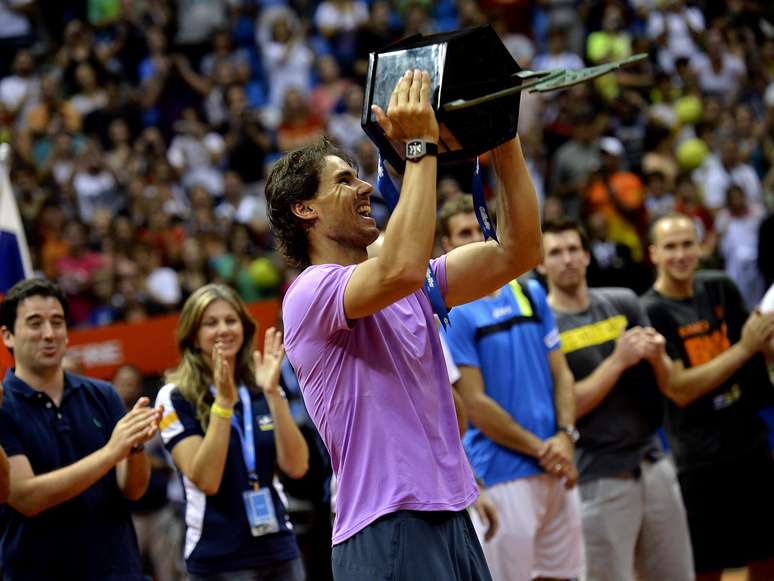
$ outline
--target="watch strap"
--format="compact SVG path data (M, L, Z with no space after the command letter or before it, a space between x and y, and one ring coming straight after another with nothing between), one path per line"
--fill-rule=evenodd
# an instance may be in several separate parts
M406 161L416 162L429 155L434 156L438 156L438 145L433 142L420 139L411 139L406 141L405 146L405 155Z

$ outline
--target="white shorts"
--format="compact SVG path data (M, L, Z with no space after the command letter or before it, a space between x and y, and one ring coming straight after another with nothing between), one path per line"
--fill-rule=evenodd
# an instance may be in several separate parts
M566 490L562 481L545 473L500 484L485 489L487 494L497 507L500 525L494 539L484 542L485 527L475 510L472 518L494 581L527 581L539 577L570 579L580 577L583 570L583 542L578 489Z

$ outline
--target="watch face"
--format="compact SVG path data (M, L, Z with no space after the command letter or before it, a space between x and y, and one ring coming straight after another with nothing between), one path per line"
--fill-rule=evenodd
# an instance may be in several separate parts
M414 159L423 156L425 152L424 142L418 140L406 143L406 157L409 159Z

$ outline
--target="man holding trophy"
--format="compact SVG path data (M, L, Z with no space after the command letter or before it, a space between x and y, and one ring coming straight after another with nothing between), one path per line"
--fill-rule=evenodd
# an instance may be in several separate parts
M498 242L490 241L467 245L430 261L435 230L438 124L431 102L431 78L427 71L409 70L400 78L390 96L386 113L376 104L372 112L389 141L405 145L405 171L399 200L384 234L384 245L378 257L368 259L366 249L380 234L369 212L372 186L358 179L354 166L326 142L287 154L271 171L266 188L269 215L277 241L288 259L305 269L289 289L283 304L287 354L299 377L306 405L330 452L339 487L333 542L333 572L337 580L413 579L486 580L491 578L466 509L479 495L460 441L452 396L431 303L421 288L428 276L440 289L446 308L487 295L537 264L540 257L540 230L536 198L517 136L492 149L497 178Z

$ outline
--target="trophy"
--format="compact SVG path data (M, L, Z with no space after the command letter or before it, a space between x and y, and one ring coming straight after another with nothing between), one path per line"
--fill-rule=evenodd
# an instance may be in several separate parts
M642 54L599 66L573 71L562 70L534 72L521 69L489 25L447 33L411 36L370 55L361 120L363 129L392 167L402 173L405 166L402 144L393 144L380 128L370 107L375 103L387 112L391 94L397 82L408 69L428 70L431 81L431 100L440 128L438 163L445 164L471 159L516 136L521 91L544 92L563 89L608 73L621 66L646 58Z
M516 136L521 91L527 90L543 92L562 89L608 73L624 64L645 58L640 55L612 63L576 71L561 70L537 72L521 70L490 25L447 33L411 36L370 55L361 120L362 128L377 147L380 155L377 188L392 212L398 203L399 192L390 179L384 166L385 161L402 174L406 168L404 144L391 141L381 129L371 109L375 103L387 112L391 94L398 80L411 68L429 71L431 83L431 103L439 124L438 164L447 164L474 158ZM476 217L485 239L498 239L487 209L479 166L477 158L474 168L472 193ZM428 268L424 289L445 330L449 323L448 313L432 270Z

